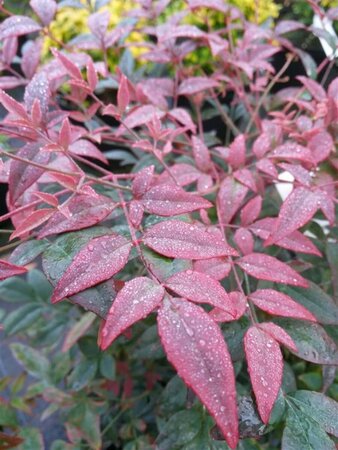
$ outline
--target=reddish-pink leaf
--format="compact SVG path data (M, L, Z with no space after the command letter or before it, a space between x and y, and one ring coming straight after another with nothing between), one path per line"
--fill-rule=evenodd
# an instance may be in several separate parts
M8 95L3 91L0 88L0 101L2 105L7 111L24 119L25 120L29 121L29 118L25 109L21 104Z
M214 418L228 444L232 449L236 448L238 441L238 427L235 380L231 358L221 332L217 325L202 308L183 299L171 299L165 301L158 314L158 326L162 344L169 360L185 383L194 391Z
M251 171L248 169L244 168L242 169L236 170L234 173L234 178L245 186L249 188L251 190L256 193L257 192L257 188L256 183Z
M250 231L245 228L240 228L238 229L237 229L234 235L234 240L235 242L242 254L246 255L252 253L254 248L254 240L252 235Z
M205 34L202 30L197 27L193 25L185 25L171 26L166 24L157 27L157 33L159 41L164 41L169 39L180 38L201 38L205 36Z
M40 72L35 74L32 79L26 87L25 92L24 99L27 111L31 111L35 100L38 99L39 101L41 110L44 116L48 112L48 108L50 96L50 91L48 78L44 72Z
M60 129L58 142L64 149L68 149L68 147L71 142L71 130L70 123L68 117L66 117L63 121Z
M56 286L51 301L55 303L95 285L110 278L123 268L127 262L132 245L126 238L115 234L111 234L91 239L80 251L74 258L70 265L64 273Z
M237 260L236 263L248 274L256 278L264 280L273 281L279 283L287 284L304 287L308 287L307 281L294 270L286 264L273 257L272 256L260 253L252 253Z
M50 209L40 209L35 211L31 214L17 226L15 232L12 233L10 239L11 241L15 238L20 237L26 234L30 231L36 228L41 225L49 219L54 213L54 209L48 208Z
M304 236L301 232L296 230L289 235L279 240L274 245L291 250L296 252L312 254L319 256L321 256L321 253L308 237ZM262 239L267 239L270 235L274 227L276 220L275 218L266 218L257 221L249 227L251 231Z
M90 15L89 19L88 20L88 25L91 31L101 42L101 45L104 37L107 32L108 27L110 18L111 15L109 11L105 10L107 11L100 11Z
M206 259L221 256L237 255L237 252L225 243L218 231L210 228L195 225L176 220L171 220L158 223L149 228L143 236L143 243L159 253L169 257L187 259Z
M57 198L55 195L43 192L37 192L34 194L44 202L54 207L58 207L59 203Z
M182 163L178 163L170 167L170 172L180 186L188 185L198 180L201 174L195 167L189 164ZM164 170L159 177L157 183L169 183L173 184L174 181L168 172Z
M169 117L173 118L180 123L187 127L194 133L196 132L196 126L191 118L190 114L185 110L182 108L175 108L169 111Z
M302 82L302 83L305 87L310 93L314 99L320 102L322 102L326 100L326 93L322 86L319 83L312 79L308 77L302 76L297 76L296 78Z
M305 27L304 24L299 21L289 20L281 20L277 25L275 29L275 33L278 35L288 33Z
M91 196L84 194L78 194L70 200L67 204L69 214L67 218L61 211L56 211L39 233L39 239L55 234L83 229L95 225L103 220L112 212L116 205L116 204L106 197L102 196Z
M279 163L278 166L284 170L289 172L294 178L302 184L306 186L310 186L312 184L312 180L310 172L304 168L299 164Z
M179 87L178 92L179 95L193 95L205 90L214 88L218 87L219 83L214 80L210 78L204 77L191 77L183 80Z
M312 155L309 149L294 142L289 141L277 147L268 154L268 157L272 159L280 159L294 161L308 162L313 163Z
M266 424L269 422L270 415L278 394L282 382L283 368L283 357L278 343L262 330L254 326L249 328L244 337L244 347L248 365L248 369L254 393L256 398L258 410L263 422Z
M31 33L40 30L41 26L37 22L30 18L25 16L18 15L14 15L7 18L1 23L0 28L0 41L6 38L14 36L18 36Z
M261 289L254 292L249 295L250 300L259 308L269 313L269 314L283 316L312 321L318 321L314 315L301 305L293 300L292 298L285 294L272 289Z
M197 303L206 303L214 306L226 311L233 316L235 315L235 311L227 293L219 282L208 275L198 272L190 270L177 273L165 281L165 286L173 291L180 296Z
M87 68L87 80L90 87L92 91L94 91L97 85L98 81L98 77L97 72L93 63L91 59L88 61Z
M3 40L2 53L1 57L2 61L6 64L11 65L12 62L17 53L18 47L18 38L16 37L10 37ZM13 77L16 78L18 77Z
M265 158L264 158L260 160L259 160L256 165L257 169L258 169L262 172L269 175L275 179L278 177L278 173L274 165L269 159Z
M246 146L245 142L245 138L243 134L241 134L236 137L229 147L229 150L228 161L230 165L233 169L237 169L241 166L245 164Z
M265 245L270 245L278 241L284 237L287 236L310 221L318 209L319 207L315 193L304 187L296 187L291 193L284 202L280 210L278 218L275 225L275 228L272 234L265 243Z
M126 117L123 123L129 128L133 128L150 122L155 115L159 120L165 116L165 112L159 109L152 105L145 105L136 108Z
M127 282L117 295L110 310L105 323L101 331L100 346L104 350L122 333L135 323L149 315L161 302L165 292L164 288L161 285L150 279L145 277L139 277Z
M161 184L153 187L145 193L141 200L145 210L152 214L156 214L162 216L171 216L186 213L205 208L209 208L213 205L203 198L194 194L186 192L181 188L177 186L165 184Z
M259 159L263 157L271 148L271 140L270 135L266 132L262 132L257 138L254 142L253 145L252 149L254 153Z
M224 259L226 258L209 258L211 259L200 260L194 261L194 270L200 272L204 273L208 275L217 280L221 280L227 276L230 272L231 268L231 264Z
M210 169L211 165L211 160L209 150L206 146L198 137L194 136L192 138L192 147L194 159L196 163L196 167L200 170L204 172L206 172Z
M117 103L120 114L123 114L129 104L130 100L130 96L127 77L123 74L122 73L120 80L120 82L117 95Z
M223 0L189 0L188 2L190 9L203 8L208 8L216 10L225 13L227 13L228 9L227 5L225 4Z
M49 25L50 23L53 19L57 10L57 5L55 1L53 0L30 0L30 5L35 12L36 13L43 24L45 26Z
M332 137L327 131L323 130L313 136L308 142L308 146L312 153L312 157L315 164L317 164L327 159L330 155L334 148L334 143Z
M266 323L262 323L258 324L258 327L263 330L271 336L277 341L289 348L294 352L298 352L296 345L291 337L287 334L285 330L279 326L271 322L264 322Z
M45 171L41 168L33 166L21 161L12 160L10 166L9 181L8 179L10 199L13 204L26 192L28 188L34 184L41 176ZM43 165L47 165L50 157L50 154L46 152L40 151L40 143L30 143L21 148L17 154L20 158Z
M242 226L247 226L254 222L258 218L261 211L262 205L262 197L260 196L256 196L247 203L241 210L240 214L241 222Z
M34 75L38 66L40 61L40 57L42 46L42 40L38 40L36 41L30 41L26 42L22 49L22 53L21 68L23 72L27 79L31 79Z
M235 318L227 312L222 309L216 307L208 314L212 319L217 322L227 322L231 321L236 320L243 316L247 308L247 300L245 295L237 291L233 291L228 294L231 300L232 304L235 309Z
M108 164L108 162L103 153L91 142L87 140L83 139L80 139L70 145L69 146L69 151L74 154L87 157L93 158L98 160L104 163L104 164Z
M248 191L248 188L239 183L231 177L229 175L222 183L219 191L217 200L218 200L219 217L221 222L225 225L231 222L232 219L237 212L241 206L244 199Z
M55 49L52 50L54 56L58 59L67 71L72 78L83 81L83 78L80 70L75 63L74 63L66 56L62 53Z
M0 260L0 280L4 280L8 278L13 276L20 275L27 272L27 268L15 265L3 260Z
M132 189L133 195L137 198L139 198L143 196L151 187L153 183L154 179L154 167L155 166L151 165L144 168L136 173L132 183Z
M9 90L7 89L12 89L16 87L21 86L26 84L26 82L24 79L18 78L15 76L3 76L1 77L0 78L0 89Z
M139 227L142 221L144 213L144 208L141 201L136 200L132 200L129 205L129 217L131 222L135 228Z

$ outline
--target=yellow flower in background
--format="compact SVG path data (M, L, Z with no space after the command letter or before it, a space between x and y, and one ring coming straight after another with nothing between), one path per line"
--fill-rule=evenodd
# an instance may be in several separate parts
M90 13L87 9L80 9L69 7L64 7L59 9L54 20L50 26L52 35L59 41L67 43L73 38L80 34L90 32L87 23ZM229 2L237 7L243 12L247 19L257 23L261 23L270 18L277 18L280 7L272 0L230 0ZM137 6L137 0L111 0L108 4L101 8L100 11L108 10L111 14L110 19L110 30L117 25L125 18L128 12ZM186 8L186 3L182 0L172 0L160 19L164 20L169 16L176 11L181 11ZM206 12L202 10L198 13L190 14L184 20L185 23L196 24L202 23L203 15ZM216 26L223 26L222 14L213 11L209 15L211 24ZM49 53L50 48L56 45L55 41L48 37L44 39L43 53L46 58ZM139 33L133 31L126 41L129 44L142 42L143 36ZM144 50L136 45L129 47L134 56L139 56ZM87 4L87 0L81 0L84 6Z

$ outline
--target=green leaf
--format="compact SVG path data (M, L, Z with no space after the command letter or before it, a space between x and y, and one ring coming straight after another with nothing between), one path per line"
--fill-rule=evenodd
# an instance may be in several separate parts
M34 270L29 271L28 275L27 276L27 280L29 283L33 288L36 293L36 296L42 300L46 301L49 300L53 290L51 285L48 281L45 275L39 270L34 269Z
M335 445L320 426L310 418L305 416L299 411L292 407L289 406L286 424L283 435L282 444L282 450L335 450Z
M159 400L159 408L160 414L165 416L169 416L180 409L184 409L187 398L187 388L183 381L177 376L174 376L168 383L164 389Z
M101 358L99 365L99 367L101 375L107 379L111 380L115 380L116 376L116 369L115 360L112 355L106 352L104 352Z
M23 266L31 262L45 250L51 244L45 240L31 240L21 244L14 250L9 259L10 262L17 265Z
M39 317L41 317L41 305L34 303L29 303L17 309L12 312L4 319L3 324L4 329L7 335L11 335L16 334L22 331L27 329L36 322Z
M67 351L77 342L79 338L85 334L94 321L96 317L96 315L90 312L83 314L79 321L74 324L69 331L66 336L62 347L63 351Z
M0 403L0 426L7 426L14 427L18 426L18 421L17 417L16 412L11 406L5 403L1 402Z
M22 427L19 432L19 436L23 438L24 442L17 447L17 450L44 450L44 445L42 436L40 431L36 428Z
M50 368L50 364L47 358L41 353L34 349L26 345L19 343L12 343L10 346L12 352L15 358L25 369L28 373L34 377L39 378L46 379L48 375Z
M90 444L91 448L97 450L101 449L100 417L98 413L91 408L89 404L79 403L76 407L71 410L68 419L71 425L73 425L80 433L85 440Z
M175 450L181 449L182 446L192 441L199 432L202 424L200 413L194 409L181 411L173 415L164 426L159 435L156 441L157 447L163 450Z
M295 287L278 285L278 289L288 295L315 315L319 322L325 324L338 324L338 306L334 302L320 287L313 283L309 282L309 287L305 289Z
M315 323L310 323L303 321L283 318L274 319L274 322L283 328L291 337L294 341L298 349L298 352L292 352L296 355L305 360L318 364L322 364L333 365L338 364L338 350L336 345L321 326Z
M313 390L320 390L322 386L322 377L321 373L317 372L307 372L298 376L298 379L304 383L308 389ZM332 366L325 366L328 367L334 367Z
M12 277L0 282L0 299L7 302L16 303L25 303L35 301L37 300L35 292L33 288L25 281L17 277Z
M163 349L160 342L156 324L147 328L139 338L133 351L133 356L138 359L149 359L153 360L163 358L164 354Z
M309 416L321 426L328 433L338 437L338 403L323 394L304 390L300 390L290 396L295 405L301 410L303 414Z
M82 444L70 444L60 440L57 440L52 443L50 450L82 450L83 448L84 447L80 445Z
M162 281L164 281L175 274L179 272L187 270L192 269L192 262L188 260L174 259L168 258L157 253L146 247L142 248L143 255L145 259L154 272L157 277Z
M326 254L328 262L330 266L334 293L338 301L338 242L332 242L332 240L329 241L331 242L327 242L326 249Z
M97 339L92 336L84 336L78 341L78 345L81 351L86 357L90 359L90 358L97 359L101 353L100 349L97 344Z
M248 319L244 317L240 319L240 320L223 324L222 325L222 333L228 346L229 351L234 362L235 361L239 361L244 359L243 337L249 325Z
M75 391L79 391L84 387L91 381L92 381L95 376L97 369L99 363L95 360L83 360L76 366L70 375L68 379L69 388Z

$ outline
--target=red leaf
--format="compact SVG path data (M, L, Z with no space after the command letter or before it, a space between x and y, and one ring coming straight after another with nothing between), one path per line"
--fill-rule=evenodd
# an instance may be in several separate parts
M302 184L306 186L310 186L312 184L312 180L310 172L304 168L299 164L279 163L278 166L284 170L289 172L294 178Z
M161 184L153 187L145 193L141 200L145 210L152 214L156 214L162 216L171 216L186 213L205 208L209 208L213 205L203 198L194 194L186 192L181 188L176 186L165 184Z
M129 212L130 220L134 227L137 228L139 227L142 221L144 213L144 208L141 202L137 200L132 200L129 205Z
M278 173L274 165L269 159L265 158L263 158L257 162L256 166L260 171L269 175L275 179L278 177Z
M108 162L103 153L91 142L87 140L83 139L80 139L70 145L69 147L69 151L74 154L87 157L93 158L98 160L104 163L104 164L108 164Z
M124 74L122 74L120 80L120 82L117 95L117 103L120 114L123 114L129 104L130 100L130 96L128 84L128 80Z
M91 59L88 61L87 68L87 80L90 87L92 91L94 91L97 85L98 81L98 76L94 65Z
M237 212L241 206L244 199L248 191L248 188L239 183L229 176L222 183L218 195L218 204L220 220L224 225L230 223L232 219Z
M200 170L204 172L206 172L210 169L211 165L211 160L209 150L206 146L198 137L194 136L192 136L192 147L194 159L196 163L196 167Z
M269 313L269 314L295 318L296 319L300 319L312 321L318 321L314 315L301 305L293 300L292 298L285 294L272 289L261 289L254 292L249 295L250 300L259 308Z
M260 196L256 196L247 203L241 210L240 216L241 218L241 222L242 226L247 226L254 222L258 218L261 211L262 205L262 197Z
M136 108L125 118L124 123L127 127L132 128L143 125L152 120L155 115L159 120L165 116L165 112L159 109L152 105L145 105Z
M85 194L78 194L67 203L67 207L69 212L69 217L67 217L60 211L56 211L46 224L41 230L38 237L40 239L55 234L83 229L95 225L103 220L112 212L116 205L108 198L101 196L89 196Z
M194 133L196 132L196 126L191 118L190 114L185 110L182 108L175 108L169 111L169 117L174 118L174 119L182 124L187 127Z
M3 107L9 112L24 119L25 120L29 121L29 118L25 109L21 104L8 95L3 91L0 88L0 101Z
M312 254L319 256L321 256L321 253L308 237L304 236L301 232L296 230L289 235L279 240L274 245L291 250L296 252ZM271 232L274 228L274 225L277 219L273 218L267 218L256 221L254 224L250 225L250 230L262 239L266 239L270 236Z
M43 24L45 26L49 25L50 23L53 19L57 10L57 5L55 1L53 0L30 0L30 5L35 12L36 13Z
M165 286L173 291L177 294L187 299L197 303L206 303L214 306L226 311L233 316L235 315L235 311L228 295L221 284L216 280L205 274L189 270L177 273L165 281Z
M154 177L154 167L155 166L151 165L144 168L136 173L132 183L132 191L134 196L138 198L142 197L151 187L153 183Z
M256 183L251 171L249 169L243 168L245 169L240 169L235 171L234 174L234 178L245 186L252 190L252 191L256 193L257 192L257 188Z
M18 36L31 33L40 30L41 26L37 22L32 19L28 17L19 15L15 15L7 18L1 23L0 28L0 41L6 38L14 36Z
M248 365L248 369L254 393L256 398L258 410L263 422L266 424L269 422L270 415L282 383L283 367L283 357L278 343L267 334L255 326L249 328L244 337L244 347Z
M198 180L201 174L195 167L189 164L182 163L178 163L170 167L170 171L179 185L182 186L188 185ZM157 181L157 183L169 183L173 184L174 182L168 171L162 172Z
M16 87L21 86L26 84L26 81L23 79L18 78L14 76L3 76L1 77L0 78L0 89L9 90L7 89L12 89Z
M280 159L294 161L308 162L313 163L312 155L309 149L293 142L288 142L279 146L278 146L268 154L268 157L274 159Z
M46 203L54 207L58 207L59 203L57 198L55 195L43 192L36 192L35 195Z
M305 87L310 93L313 98L319 102L325 101L327 97L325 91L321 85L317 82L308 77L302 76L297 76L296 78L302 82L302 83Z
M252 149L254 153L259 159L263 157L271 148L271 140L270 135L266 132L262 132L257 138L254 142L253 145Z
M3 40L2 53L1 58L4 63L10 66L12 62L17 53L18 47L18 38L16 37L10 37ZM16 77L12 77L16 79L18 78Z
M284 202L280 210L278 218L275 225L275 228L272 234L265 243L266 246L274 243L287 236L310 221L318 209L319 207L315 193L304 187L296 187L291 193Z
M91 31L98 39L102 44L102 41L107 31L111 14L110 13L110 12L106 10L107 11L101 11L90 15L88 21L88 25Z
M308 142L308 146L312 153L313 160L316 165L321 162L327 159L330 155L334 148L334 143L332 137L327 131L323 130L313 136Z
M10 240L22 236L41 225L51 217L54 213L54 209L47 208L49 209L40 209L35 211L31 214L22 222L17 226L15 231L11 235Z
M208 228L194 225L177 220L171 220L158 223L149 228L145 233L143 237L143 243L157 252L168 257L187 259L206 259L221 256L237 255L236 251L226 244L219 233Z
M263 330L283 345L289 348L294 352L298 352L296 345L293 340L285 330L279 326L271 322L264 322L266 323L262 323L258 324L258 327Z
M204 77L192 77L186 79L182 81L178 89L178 95L193 95L205 90L218 87L219 83L214 80L210 78Z
M236 320L243 316L247 308L247 301L246 296L241 293L242 292L234 291L228 294L231 300L232 304L235 308L236 312L234 317L227 312L222 309L216 307L208 314L212 319L217 322L227 322L231 321Z
M237 169L241 166L245 164L245 157L246 151L245 138L243 134L237 136L231 144L229 148L228 162L233 169Z
M27 268L15 265L3 260L0 260L0 280L4 280L8 278L13 276L20 275L27 272Z
M182 299L173 299L165 301L158 314L158 326L162 344L169 360L185 383L194 391L214 418L228 444L232 449L236 448L238 441L238 427L235 379L231 358L221 332L217 325L202 308Z
M26 105L27 111L31 111L35 100L38 99L40 104L41 110L44 115L48 112L48 108L50 96L50 91L48 78L44 72L40 72L35 74L32 79L27 86L25 90L24 100Z
M224 13L227 13L228 9L226 4L225 4L223 0L189 0L188 2L190 9L201 8L208 8L217 10Z
M209 259L194 261L194 270L200 272L204 273L208 275L217 280L221 280L227 276L230 272L231 268L231 264L224 259L226 258L211 258Z
M83 81L83 78L80 70L77 66L77 65L72 62L69 58L62 53L55 49L51 49L54 56L58 59L67 71L72 78Z
M43 168L35 167L22 161L12 160L10 166L9 181L8 179L9 187L10 199L13 204L26 192L28 188L32 186L41 176L44 172ZM17 154L17 156L29 161L44 165L47 165L50 158L50 154L46 152L40 151L40 143L32 143L23 146Z
M63 120L59 134L58 142L64 149L68 149L68 147L71 142L71 130L70 123L68 117L67 117Z
M84 290L110 278L123 268L127 262L132 244L125 238L115 234L111 234L91 239L80 251L74 258L56 286L51 301L55 303L65 298Z
M144 277L139 277L127 282L124 287L120 290L115 299L107 317L105 325L101 331L100 346L104 350L122 333L135 323L144 318L154 310L161 302L165 292L162 286L148 278Z
M294 270L286 264L271 256L260 253L252 253L237 260L236 263L246 272L253 277L264 280L273 281L279 283L287 284L304 287L308 287L308 282Z
M240 228L238 229L237 229L234 235L234 240L235 242L242 254L246 255L252 253L254 249L254 240L252 235L251 232L244 228Z

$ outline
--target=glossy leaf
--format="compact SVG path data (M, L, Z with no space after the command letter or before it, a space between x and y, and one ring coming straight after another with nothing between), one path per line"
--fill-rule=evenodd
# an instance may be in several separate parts
M249 225L258 219L262 206L262 197L260 196L256 196L247 203L241 210L240 216L241 218L241 222L242 226L246 226Z
M208 275L194 271L189 270L177 273L165 281L165 286L173 291L180 296L197 303L206 303L226 311L233 316L235 315L235 309L228 295L220 283Z
M44 209L39 209L35 211L31 214L18 226L17 226L15 231L11 235L10 240L13 240L15 238L20 237L28 233L41 225L49 219L53 215L54 211L52 208L42 208Z
M110 278L126 265L132 244L125 238L118 235L112 234L91 239L80 251L75 257L70 265L60 279L56 286L51 300L54 303L63 300L63 299L86 289Z
M220 256L236 255L236 252L223 241L220 234L206 228L176 220L171 220L158 223L147 230L143 236L143 243L159 253L169 257L187 259L205 259Z
M7 18L1 23L0 28L0 40L10 37L14 36L18 36L31 33L40 30L41 26L35 21L29 17L17 15L12 16Z
M16 275L20 275L27 272L27 269L0 259L0 280L5 280L5 279Z
M233 218L241 206L244 199L248 191L247 187L242 185L231 177L226 177L222 183L218 195L218 206L220 219L224 225L230 223Z
M162 216L172 216L190 212L201 209L209 208L213 205L210 202L199 196L186 192L180 188L165 184L161 184L153 187L144 194L141 201L146 211L152 214L156 214Z
M259 279L278 282L279 283L287 284L304 287L308 287L308 282L294 270L286 264L271 256L261 253L252 253L245 256L236 261L236 262L245 272L254 277Z
M198 137L194 136L192 138L192 149L195 162L198 169L205 172L209 170L211 166L211 160L209 151L206 145Z
M258 324L258 327L272 337L281 344L283 344L294 352L297 353L297 347L294 342L291 338L285 331L284 329L275 324L271 322L264 322Z
M138 277L126 283L124 287L119 291L109 312L105 323L100 334L100 346L104 350L123 332L136 322L144 318L154 310L160 303L164 295L164 288L150 279L145 277Z
M229 446L235 448L238 441L238 430L235 379L231 359L222 335L218 327L212 319L198 306L181 299L171 299L166 301L160 309L158 316L159 332L163 346L169 360L175 367L179 375L195 392L213 416Z
M283 371L283 358L278 343L263 331L253 325L246 333L244 339L244 346L251 382L255 395L259 413L264 423L268 423L274 404L281 386Z
M55 1L53 0L31 0L30 5L34 10L39 17L43 24L45 26L50 25L49 24L53 19L57 9L57 5Z
M315 316L302 306L300 305L287 295L272 289L261 289L251 293L249 296L250 299L256 306L272 315L277 315L299 319L307 320L316 322L317 320Z
M248 307L247 300L246 296L240 292L236 291L232 291L228 295L235 310L235 314L234 316L230 314L223 309L216 307L209 313L210 317L217 322L229 322L235 320L237 320L242 317Z
M194 261L194 270L200 272L204 273L208 275L217 280L221 280L227 276L231 270L231 266L229 262L227 262L225 258L210 258L210 259Z
M194 77L183 80L179 87L178 92L179 95L193 95L205 90L215 88L218 86L218 82L206 77Z

